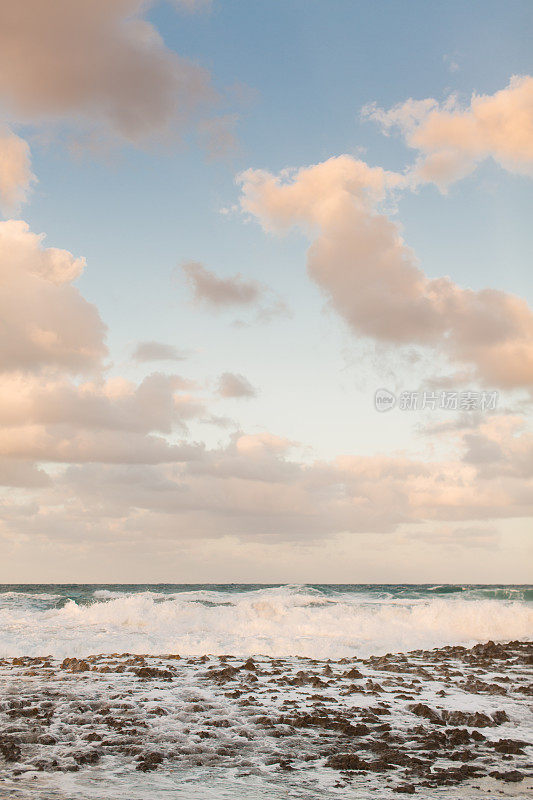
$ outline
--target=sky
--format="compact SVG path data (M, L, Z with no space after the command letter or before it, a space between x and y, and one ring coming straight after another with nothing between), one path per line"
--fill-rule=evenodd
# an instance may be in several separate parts
M440 3L196 0L50 0L0 4L0 582L432 582L527 583L532 576L533 439L531 417L533 377L532 183L533 171L533 10L529 1Z

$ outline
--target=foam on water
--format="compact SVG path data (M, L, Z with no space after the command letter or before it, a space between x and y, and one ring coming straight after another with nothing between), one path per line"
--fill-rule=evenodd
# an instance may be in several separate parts
M59 657L97 653L126 652L151 654L172 653L188 655L233 653L237 655L266 654L276 656L297 655L321 658L374 655L455 644L469 645L490 639L504 641L530 638L533 630L533 606L524 599L526 588L493 587L489 595L479 588L452 587L458 591L442 591L449 587L425 587L423 591L412 587L383 587L379 590L367 587L310 587L283 586L266 588L163 590L157 587L140 591L131 588L92 588L56 591L54 586L40 592L10 590L0 594L0 656L38 655L49 654Z

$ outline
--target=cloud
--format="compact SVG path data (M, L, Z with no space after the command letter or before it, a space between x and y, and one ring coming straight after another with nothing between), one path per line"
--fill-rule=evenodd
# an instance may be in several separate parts
M533 176L533 76L512 76L507 87L491 95L473 95L468 106L462 107L455 96L451 96L441 105L433 97L420 101L410 99L388 110L382 110L373 103L363 109L363 115L378 122L386 132L394 128L399 129L408 145L421 153L413 172L414 182L435 182L443 191L453 182L473 172L481 161L490 157L506 170Z
M0 208L5 214L18 210L21 204L26 201L31 185L36 179L31 170L31 163L30 150L28 144L6 127L0 127Z
M107 351L104 339L106 330L96 308L85 300L71 282L80 275L85 265L84 258L76 258L66 250L43 246L44 235L32 233L25 222L10 220L0 223L0 279L2 286L0 297L0 370L40 370L44 368L61 368L73 373L81 373L100 368L101 362Z
M194 261L188 261L181 265L187 282L192 292L194 302L214 310L220 311L230 309L253 309L255 313L254 321L260 323L267 323L276 317L289 315L289 310L286 304L271 288L264 284L253 280L247 280L239 273L226 278L221 278L198 262ZM250 323L239 320L234 323L239 326L245 326Z
M202 303L214 308L219 308L235 306L246 306L255 303L261 295L263 290L260 284L254 281L247 281L239 274L226 278L220 278L213 272L206 269L201 263L194 261L187 261L182 266L187 282L192 291L195 302Z
M25 3L3 3L0 15L0 94L10 113L21 121L68 120L94 128L99 126L128 141L137 143L151 136L191 122L201 108L213 104L217 99L208 71L170 51L157 31L143 16L152 3L139 0L52 0L44 4L38 0L25 0ZM191 11L203 4L192 0L183 0L175 4Z
M9 460L0 458L0 486L16 488L34 488L50 485L51 481L47 473L30 461L18 460Z
M64 443L66 455L76 454L77 465L70 465L55 477L52 486L34 489L39 516L10 523L12 530L48 529L53 540L56 530L66 530L71 540L85 533L87 526L101 529L102 540L115 541L117 533L175 540L236 536L243 540L267 538L275 541L316 540L343 532L354 534L389 534L401 528L415 534L428 529L428 522L442 522L468 529L491 520L528 517L533 511L533 470L524 471L521 450L525 445L524 433L517 433L505 474L490 473L467 460L468 443L460 438L458 453L448 460L423 460L400 455L344 456L328 461L302 462L294 455L298 448L286 439L265 432L258 434L234 434L227 445L210 450L190 447L168 451L166 460L157 449L150 464L147 443L136 457L139 440L131 435L124 442L123 464L109 457L106 463L88 463L79 440ZM116 443L111 440L110 453L117 454Z
M0 400L0 457L50 462L158 463L196 458L199 447L195 445L174 445L155 433L170 435L177 428L185 429L187 421L205 415L204 404L188 392L192 384L181 377L156 373L148 376L138 385L120 378L102 382L74 383L67 378L37 376L17 373L3 376Z
M139 362L164 361L179 361L183 360L187 357L185 353L173 345L152 341L144 341L138 343L132 355L133 359Z
M229 372L224 372L220 377L218 383L218 393L221 397L225 398L256 397L257 391L243 375Z
M493 289L475 291L460 287L447 277L430 280L420 268L412 251L403 240L398 225L380 211L380 203L409 184L408 176L388 172L346 155L311 166L275 175L261 170L248 170L239 176L242 210L255 216L267 231L283 231L295 226L303 228L312 240L307 259L308 274L320 287L331 304L356 333L396 345L414 344L433 347L452 360L474 367L480 380L495 387L531 386L533 382L533 315L524 299Z

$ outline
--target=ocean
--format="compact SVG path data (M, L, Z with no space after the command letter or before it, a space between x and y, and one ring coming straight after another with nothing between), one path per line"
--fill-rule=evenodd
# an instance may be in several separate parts
M0 585L0 656L45 655L60 657L119 652L154 654L175 653L182 655L218 654L287 656L296 655L322 659L374 655L450 645L471 645L481 641L530 638L533 630L533 586L496 585L218 585L120 585Z
M530 709L533 617L533 587L494 585L6 585L0 586L0 800L317 800L392 800L405 792L427 800L483 800L533 797L533 779L528 761L533 734Z

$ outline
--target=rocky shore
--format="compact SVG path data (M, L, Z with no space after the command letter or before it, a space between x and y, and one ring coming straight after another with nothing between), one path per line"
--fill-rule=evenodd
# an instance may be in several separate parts
M275 786L304 787L308 798L313 787L345 797L377 796L394 797L405 793L434 798L436 788L462 789L458 797L532 796L532 686L533 643L515 641L504 644L487 643L468 648L458 646L377 657L321 661L305 658L209 656L182 658L176 654L153 656L118 654L68 658L60 662L46 656L0 659L0 782L20 791L46 775L46 786L61 786L61 776L90 771L95 780L108 774L151 773L152 783L158 773L172 773L179 782L192 770L229 771L238 779L261 774ZM47 794L18 794L43 800Z

